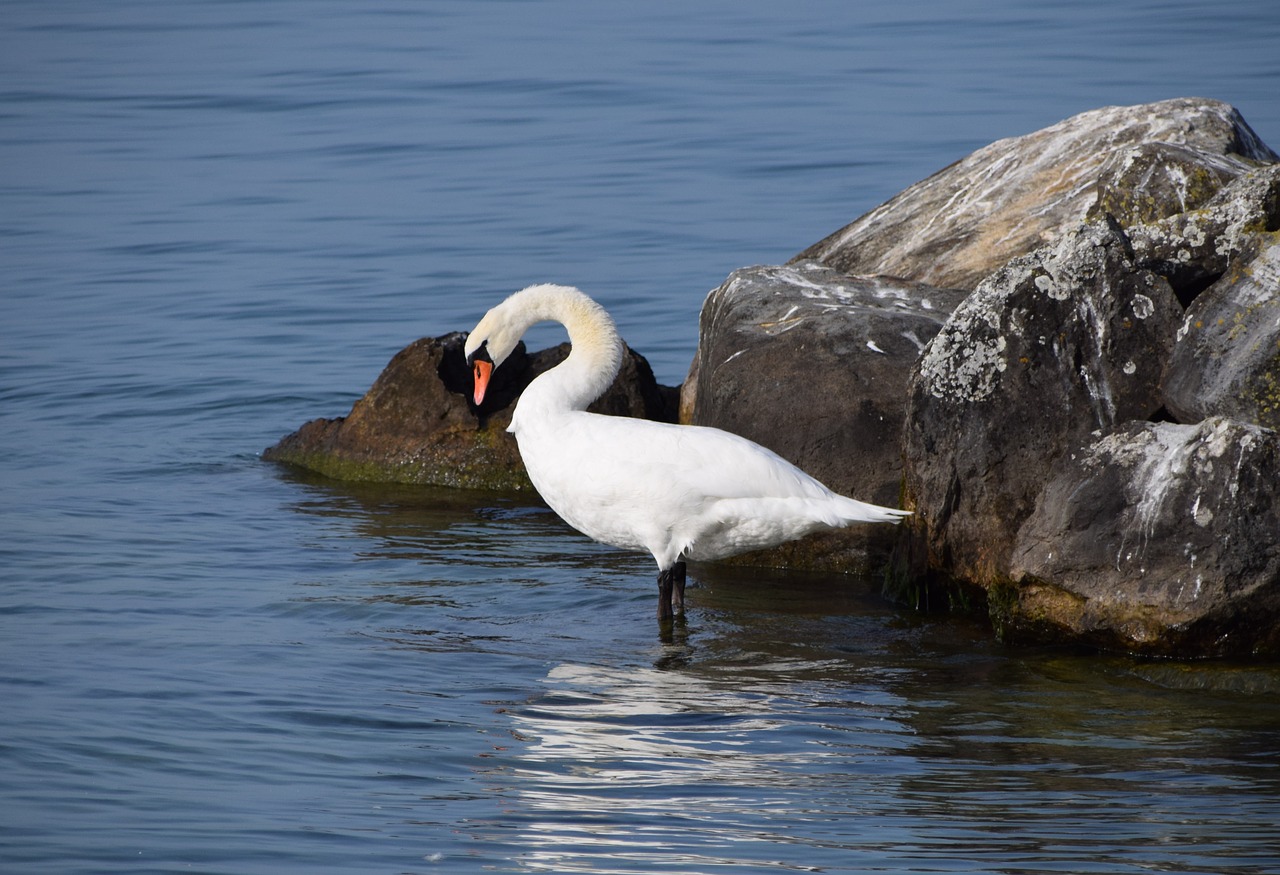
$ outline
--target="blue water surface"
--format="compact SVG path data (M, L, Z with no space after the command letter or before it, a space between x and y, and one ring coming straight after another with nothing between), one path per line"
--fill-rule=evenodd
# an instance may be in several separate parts
M1270 666L1168 663L1000 648L977 620L921 617L883 602L873 580L728 568L698 568L686 623L664 639L652 621L653 563L585 541L530 497L334 484L262 463L258 452L307 419L344 414L396 351L418 337L466 329L506 293L536 281L575 283L602 300L665 384L679 384L692 358L702 297L740 265L781 262L905 187L983 145L1100 106L1196 95L1231 101L1267 143L1280 149L1280 15L1273 2L837 3L301 0L7 0L0 10L0 871L17 873L824 872L1280 872L1280 674Z

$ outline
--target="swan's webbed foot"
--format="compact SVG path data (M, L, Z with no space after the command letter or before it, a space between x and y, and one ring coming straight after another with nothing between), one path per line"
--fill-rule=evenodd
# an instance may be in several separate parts
M678 561L671 568L661 571L658 577L659 596L657 614L658 620L668 620L673 618L676 608L683 612L686 580L686 562Z

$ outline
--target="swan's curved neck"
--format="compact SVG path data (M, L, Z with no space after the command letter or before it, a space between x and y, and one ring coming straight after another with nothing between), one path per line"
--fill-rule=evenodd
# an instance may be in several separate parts
M523 392L516 412L583 410L612 384L621 366L624 346L611 318L600 305L576 289L560 286L534 286L509 299L523 325L520 334L536 323L556 320L567 328L572 349L565 361L536 378Z

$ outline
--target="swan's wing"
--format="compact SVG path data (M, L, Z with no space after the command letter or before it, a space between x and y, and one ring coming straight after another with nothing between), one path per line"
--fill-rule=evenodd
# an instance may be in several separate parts
M676 425L629 418L583 414L591 419L582 422L592 449L587 468L602 480L617 478L646 492L672 490L687 493L694 499L779 498L825 498L832 494L824 485L772 451L738 435L712 428Z
M650 550L664 569L681 554L702 559L714 559L792 539L822 527L838 527L852 522L895 521L900 513L838 495L773 452L739 436L718 430L575 412L556 417L550 427L532 432L523 428L517 435L529 474L546 502L572 526L605 544Z

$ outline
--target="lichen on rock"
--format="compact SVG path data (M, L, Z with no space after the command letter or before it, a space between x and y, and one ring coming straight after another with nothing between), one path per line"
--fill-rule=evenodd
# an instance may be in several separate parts
M1160 368L1171 347L1181 311L1166 281L1133 265L1123 232L1113 223L1085 224L1048 247L1010 262L981 285L956 310L923 355L908 396L904 468L906 492L918 515L910 524L925 540L929 567L984 585L1004 577L1017 528L1031 511L1036 494L1060 458L1096 429L1106 430L1127 419L1145 419L1161 408ZM1044 277L1065 294L1047 294Z

